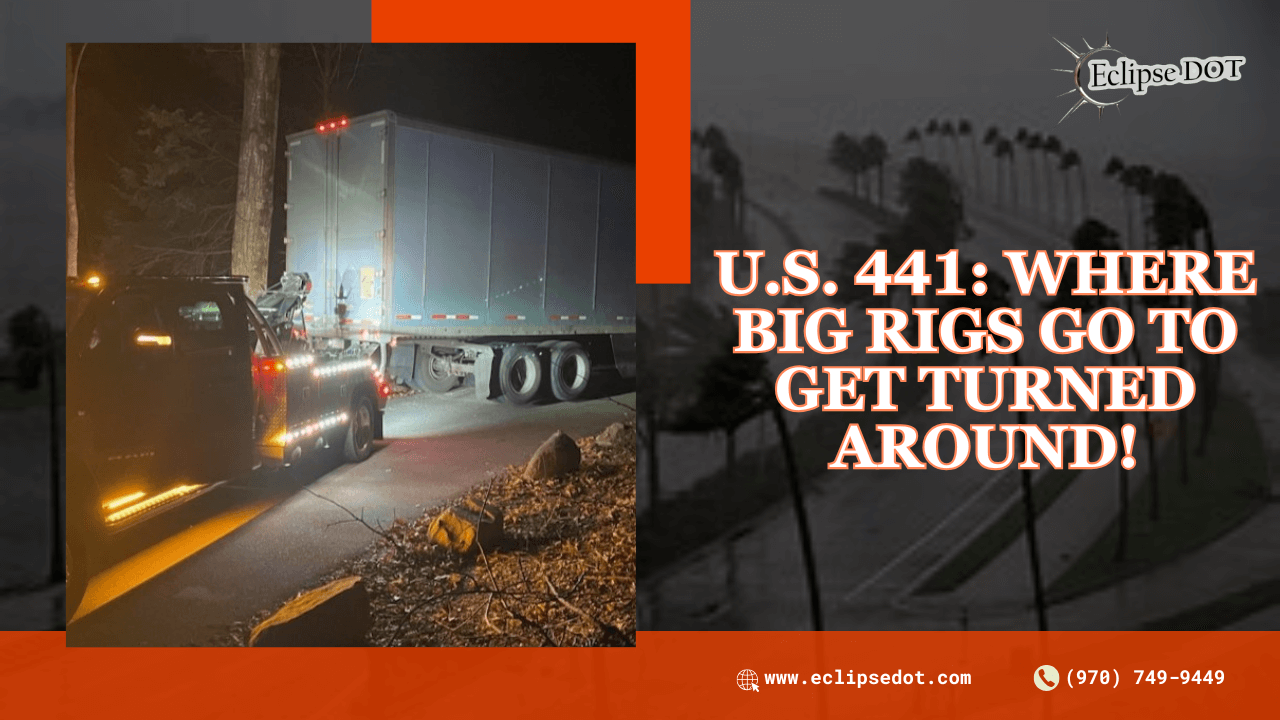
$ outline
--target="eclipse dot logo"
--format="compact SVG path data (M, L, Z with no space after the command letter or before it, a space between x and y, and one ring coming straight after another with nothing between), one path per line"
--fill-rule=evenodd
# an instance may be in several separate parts
M1059 674L1055 667L1051 665L1041 665L1034 673L1033 680L1037 688L1043 691L1050 691L1056 688L1059 683Z
M758 676L753 670L745 669L738 673L736 680L738 687L742 690L759 692L758 685Z

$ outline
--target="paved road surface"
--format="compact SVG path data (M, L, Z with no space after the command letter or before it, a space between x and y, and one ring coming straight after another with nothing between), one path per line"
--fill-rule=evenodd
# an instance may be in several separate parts
M470 388L460 388L445 396L421 395L393 399L388 405L385 440L371 459L357 465L342 464L337 458L307 470L301 479L279 478L257 486L222 488L159 519L142 533L123 541L117 564L94 579L81 612L68 628L68 645L199 645L229 624L280 603L345 560L357 556L373 541L372 533L319 495L352 510L373 525L390 523L396 517L413 516L486 480L490 473L523 460L557 428L575 437L596 433L611 423L632 416L630 411L607 399L521 408L476 399ZM635 407L634 391L614 396L618 402Z

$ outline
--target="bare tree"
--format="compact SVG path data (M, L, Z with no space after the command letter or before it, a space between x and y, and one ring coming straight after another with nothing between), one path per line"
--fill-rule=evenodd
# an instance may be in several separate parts
M79 68L87 43L77 45L68 43L66 47L66 124L66 229L67 275L72 278L78 274L78 208L76 196L75 147L76 88Z
M322 117L329 117L333 111L333 97L344 71L343 56L345 50L350 58L350 53L342 43L326 43L322 44L311 44L310 48L318 69L314 82L321 98ZM363 44L356 49L355 58L350 69L350 75L347 85L348 90L354 81L363 53Z
M232 273L249 277L248 291L252 295L265 289L268 264L268 253L272 221L275 149L280 85L279 68L281 48L278 44L245 44L244 49L244 104L241 137L236 215L232 247Z

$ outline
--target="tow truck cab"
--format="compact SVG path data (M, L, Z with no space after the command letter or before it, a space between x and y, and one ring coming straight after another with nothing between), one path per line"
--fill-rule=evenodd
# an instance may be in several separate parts
M372 441L380 437L387 387L367 360L325 363L309 354L286 356L276 335L244 292L242 277L159 277L68 283L67 401L68 405L68 612L73 612L82 594L95 541L265 465L286 465L309 450L336 444L343 446L348 460L360 462L372 452Z

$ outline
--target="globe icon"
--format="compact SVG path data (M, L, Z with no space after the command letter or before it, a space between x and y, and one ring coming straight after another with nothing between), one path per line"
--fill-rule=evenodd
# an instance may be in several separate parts
M754 690L758 693L758 676L753 670L745 669L738 673L737 678L737 684L739 688L745 691L749 691Z

